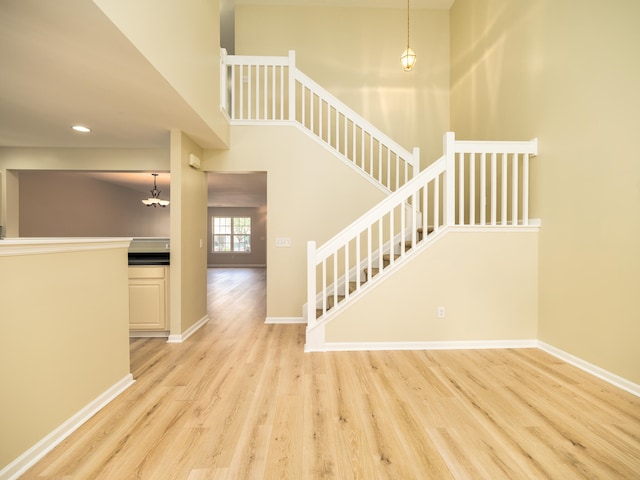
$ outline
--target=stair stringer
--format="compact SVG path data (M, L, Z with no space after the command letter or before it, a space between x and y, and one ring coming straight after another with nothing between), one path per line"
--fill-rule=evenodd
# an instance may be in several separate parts
M306 351L357 350L365 348L400 349L407 345L461 344L459 342L528 341L537 337L537 227L455 227L442 227L430 235L371 282L322 317L318 323L307 329ZM446 318L437 318L438 305L446 307ZM395 299L403 308L398 308Z

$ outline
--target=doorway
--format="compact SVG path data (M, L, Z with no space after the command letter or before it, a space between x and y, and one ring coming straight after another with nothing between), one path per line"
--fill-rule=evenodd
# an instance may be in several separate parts
M266 267L267 209L267 172L208 172L208 217L207 264L209 268L224 267Z

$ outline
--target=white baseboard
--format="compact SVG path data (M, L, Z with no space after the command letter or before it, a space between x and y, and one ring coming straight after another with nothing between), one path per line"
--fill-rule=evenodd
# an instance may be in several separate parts
M582 359L543 342L538 341L538 348L574 366L634 395L640 397L640 385L634 383L626 379L605 370Z
M170 335L168 331L150 331L134 330L129 331L129 338L166 338Z
M207 268L266 268L266 264L209 264L208 263Z
M381 351L390 350L442 350L465 349L494 349L517 348L537 348L537 341L533 339L531 340L502 340L480 341L444 341L422 342L328 342L324 344L324 348L312 349L312 347L305 350L309 352L332 351L369 351L377 350Z
M316 347L309 344L305 344L305 352L350 351L419 350L482 349L531 348L538 348L576 367L634 395L640 397L640 385L634 383L566 352L538 340L530 340L467 341L416 342L325 342Z
M306 324L304 317L266 317L264 323L267 324Z
M176 335L169 335L166 343L181 343L185 341L205 324L206 324L209 319L207 315L204 316L194 324L187 329L184 333Z
M123 378L75 414L5 467L0 472L0 480L12 480L16 479L35 464L45 455L82 425L100 410L135 382L132 375L128 374Z

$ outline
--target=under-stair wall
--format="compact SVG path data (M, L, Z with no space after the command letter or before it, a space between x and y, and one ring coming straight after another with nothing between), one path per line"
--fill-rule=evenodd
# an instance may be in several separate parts
M501 228L493 227L472 228L466 227L445 227L432 241L430 246L416 252L409 261L397 265L393 272L373 288L363 291L357 301L349 302L322 330L323 338L313 331L307 335L306 351L397 349L429 349L534 346L537 335L537 259L538 227Z

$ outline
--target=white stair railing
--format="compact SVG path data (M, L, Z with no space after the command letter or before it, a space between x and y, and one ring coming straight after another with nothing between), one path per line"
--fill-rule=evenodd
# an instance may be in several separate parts
M529 159L537 154L537 140L518 142L456 141L454 133L448 131L444 138L445 155L320 247L314 241L308 241L307 272L307 343L312 342L312 349L323 343L323 332L318 331L328 319L345 306L350 298L384 278L394 265L428 244L432 238L446 227L452 226L514 228L531 225L528 208L529 184ZM402 247L390 253L386 266L380 253L389 243L389 238ZM422 226L422 240L415 227ZM351 289L346 285L353 279Z
M454 196L447 200L447 225L494 226L530 226L529 209L529 159L537 154L537 139L526 141L456 141L453 131L445 135L444 148L447 159L447 171L452 173L448 177L447 191Z
M224 110L234 124L248 124L281 122L297 124L340 157L387 190L394 191L413 177L419 169L419 148L410 153L295 67L295 51L290 51L288 56L248 56L228 55L223 49L221 71L221 103Z
M379 250L384 250L390 239L401 246L399 249L386 249L389 267L411 253L420 240L417 227L419 216L427 228L423 228L422 238L436 234L444 224L440 209L442 198L442 189L445 183L446 156L437 161L358 219L319 248L314 241L308 242L307 315L308 326L313 327L331 308L336 309L363 288L368 288L380 278L385 268L385 256L377 254ZM331 286L336 285L344 274L349 272L356 267L352 288L346 288L341 292ZM414 224L416 228L407 228L407 223ZM316 302L316 298L320 298L320 306ZM317 312L312 308L317 305Z

